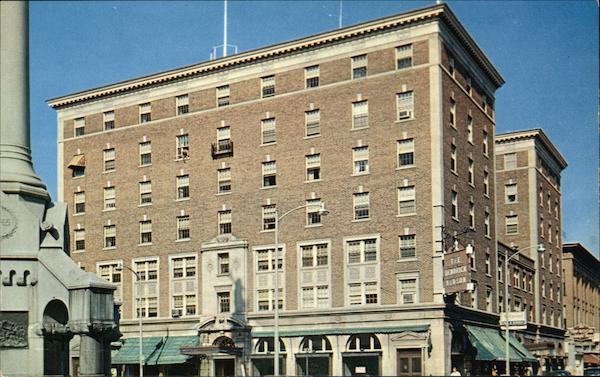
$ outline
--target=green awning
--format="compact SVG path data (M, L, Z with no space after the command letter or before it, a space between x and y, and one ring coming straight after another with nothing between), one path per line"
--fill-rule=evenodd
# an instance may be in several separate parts
M525 347L517 338L512 335L510 335L509 340L510 346L516 349L519 353L525 362L536 362L538 361L536 357L528 350ZM502 333L503 340L505 339L503 334Z
M181 346L197 346L199 342L198 336L177 336L175 337L144 337L142 345L143 349L144 365L156 365L179 364L186 362L191 357L180 353ZM123 345L116 355L112 359L112 364L139 364L139 338L128 338L123 340Z
M487 361L505 361L505 340L500 335L499 331L495 329L485 328L467 325L466 328L468 332L469 339L474 348L477 350L476 360ZM513 346L509 348L509 356L511 362L521 362L525 361L520 352Z
M346 335L366 333L390 333L413 332L425 332L429 330L429 325L415 325L411 326L381 327L357 328L329 328L309 329L287 330L283 330L278 333L282 337L322 335L326 336L331 335ZM261 337L273 337L274 335L273 331L252 331L252 336L256 338Z

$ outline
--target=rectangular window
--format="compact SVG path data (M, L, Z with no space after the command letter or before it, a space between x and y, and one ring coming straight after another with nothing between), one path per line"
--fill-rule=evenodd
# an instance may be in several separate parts
M267 231L268 230L273 230L275 229L276 215L276 206L274 205L264 205L262 208L263 230Z
M516 215L509 215L511 216L506 216L505 221L505 232L507 235L511 235L518 234L518 216Z
M218 212L218 216L219 234L231 234L232 232L232 214L230 210L225 210L227 211L220 211Z
M306 137L311 136L320 135L320 109L315 109L317 110L305 111L306 131Z
M261 121L262 144L270 144L276 142L276 122L275 118L267 119L261 120Z
M177 195L177 199L180 200L189 198L190 196L189 175L185 174L187 175L181 175L176 177Z
M85 229L77 229L75 230L74 231L74 250L77 251L84 251L85 249Z
M416 205L415 186L407 186L398 188L398 215L408 215L416 213Z
M170 278L172 297L172 316L176 317L196 315L197 307L197 297L196 256L188 256L186 257L171 257L170 262L171 273Z
M370 209L370 205L369 194L367 191L362 193L355 193L353 196L354 220L358 220L369 219L370 215L369 213Z
M399 236L400 259L407 259L416 258L416 237L413 233L413 235L405 235Z
M484 193L486 196L489 196L489 172L486 170L484 173L483 183Z
M231 311L230 300L230 292L219 292L217 293L218 301L218 307L219 313L228 313Z
M485 266L486 275L491 275L491 255L488 253L486 253Z
M408 68L412 66L412 61L413 53L412 44L408 44L396 47L396 69L403 69Z
M468 142L473 143L473 118L469 115L467 118L467 138Z
M517 193L518 195L517 188L517 184L508 184L506 185L505 186L505 202L510 204L511 203L516 203L518 200Z
M80 192L76 192L74 195L74 214L81 214L85 213L85 193L86 192L82 191Z
M177 219L177 239L180 240L186 240L190 239L190 217L189 215L185 215L183 216L178 216Z
M490 213L486 211L485 213L484 222L484 235L488 237L492 236L491 235L490 222Z
M230 273L229 265L230 263L229 257L229 253L219 253L218 256L218 273L221 275L225 275Z
M415 276L415 278L401 278L399 281L399 296L401 300L400 304L410 304L417 303L418 301L417 286L418 288L418 280Z
M355 264L372 262L376 262L378 258L377 257L378 252L377 247L377 240L373 238L373 239L356 240L347 242L348 264Z
M455 144L451 144L450 151L450 168L452 172L457 173L457 148Z
M276 162L274 161L271 161L267 162L263 162L262 165L263 187L272 187L276 186L277 183L276 178Z
M306 171L306 181L316 181L321 179L320 171L320 167L321 163L320 154L305 155Z
M229 168L222 168L224 169L219 169L217 170L218 182L218 193L227 193L231 192L231 169Z
M104 130L106 131L111 130L115 128L115 116L114 111L103 112L103 118Z
M152 202L152 190L151 181L141 181L143 182L139 182L139 185L140 205L144 205L151 204Z
M139 143L139 148L140 166L144 166L149 165L152 163L151 154L151 143L152 142L149 141L145 142Z
M226 106L230 104L230 90L229 85L224 85L226 86L217 87L216 89L217 103L217 107L221 107Z
M188 113L189 111L189 98L187 94L183 95L176 96L176 103L177 115L183 115Z
M257 311L264 311L273 310L275 306L275 302L274 298L275 292L273 288L276 276L274 274L276 267L279 274L279 278L284 282L285 271L283 265L283 250L278 248L276 257L274 248L267 248L263 249L256 249L254 254L255 266L255 282L257 302ZM279 294L279 309L283 308L283 302L284 294L282 285L280 283Z
M217 132L218 148L219 151L225 151L231 149L231 128L228 126L224 126L226 127L221 127L217 128Z
M472 281L473 289L471 292L471 307L474 308L478 308L478 290L477 283L476 281Z
M471 95L472 87L472 81L471 77L466 77L466 86L465 88L468 94Z
M140 244L147 244L152 243L152 224L151 220L142 220L144 221L140 221Z
M475 227L475 204L472 202L470 202L469 205L469 227L472 229L476 228Z
M362 78L367 76L367 69L368 61L367 54L359 55L351 58L352 74L352 79L357 79Z
M449 120L450 124L452 127L456 127L456 101L452 98L450 99L449 114Z
M361 147L356 147L352 149L353 155L353 165L354 169L353 173L356 175L361 174L365 174L369 173L369 151L368 146L363 146Z
M74 135L75 137L82 136L85 134L85 118L81 117L83 118L78 118L74 120Z
M367 99L362 101L354 102L352 104L352 117L353 115L352 124L352 129L366 128L369 124L368 120L368 103Z
M308 205L306 208L307 221L306 225L316 225L321 224L321 216L320 211L322 204L320 199L310 199L312 200L307 200L306 204Z
M492 290L489 286L487 289L486 287L486 311L491 312L492 310Z
M400 120L412 119L414 115L414 100L413 91L406 92L396 94L397 115L397 119Z
M474 162L470 157L468 160L468 180L469 184L474 185Z
M176 159L184 159L189 158L189 138L188 134L184 134L182 135L178 135L176 138Z
M456 191L451 191L451 214L453 218L458 219L458 195Z
M517 166L517 157L516 153L509 153L504 155L504 170L508 170L515 169Z
M270 75L272 76L268 76L261 78L261 88L262 98L265 98L270 97L275 95L275 75Z
M311 88L320 86L319 85L319 74L320 74L318 65L317 65L305 68L305 80L306 88Z
M398 163L398 167L406 167L414 165L414 139L410 139L398 140L397 143Z
M151 120L151 104L149 103L139 104L140 123L150 122Z
M115 170L115 150L114 148L104 149L103 151L104 171L106 172Z
M103 203L104 201L104 210L111 210L116 208L116 190L114 186L104 187Z
M134 286L135 293L134 297L138 297L140 299L134 301L137 317L158 317L158 284L159 280L158 267L158 259L148 259L150 260L136 261L134 263L134 270L140 278L140 282Z
M302 308L327 307L329 306L329 257L329 249L327 243L317 243L319 244L303 245L300 248L301 262L300 282L302 289L302 295L301 300Z
M116 247L116 226L114 225L107 225L105 226L104 227L104 248L112 248Z
M488 155L489 151L488 137L488 133L485 131L483 131L483 137L482 141L483 149L483 153L486 157Z
M107 281L117 285L117 290L114 291L114 301L122 301L123 297L122 293L123 289L122 282L122 271L119 267L120 263L113 263L98 264L97 268L97 272L98 276Z

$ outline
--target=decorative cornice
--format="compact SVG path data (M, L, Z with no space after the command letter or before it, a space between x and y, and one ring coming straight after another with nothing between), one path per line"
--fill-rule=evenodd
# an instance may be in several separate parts
M534 139L538 140L548 151L557 162L561 169L565 169L568 165L566 160L544 132L541 128L512 132L496 135L495 139L495 143L500 144L521 140Z
M372 21L287 42L277 44L222 58L141 77L83 91L51 99L47 101L50 107L57 109L98 98L111 96L193 77L204 75L242 65L255 63L289 54L294 54L309 49L320 48L324 46L339 43L346 40L363 37L367 35L395 29L411 24L429 21L436 18L443 20L456 35L473 57L483 68L493 83L498 87L505 83L503 79L485 55L472 39L446 4L440 4Z

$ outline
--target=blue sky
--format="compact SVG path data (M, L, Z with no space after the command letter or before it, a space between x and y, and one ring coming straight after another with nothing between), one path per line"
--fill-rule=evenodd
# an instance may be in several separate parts
M446 1L507 81L496 94L497 132L542 127L569 163L562 180L564 241L580 241L597 254L599 249L598 169L599 153L598 112L598 7L596 1ZM223 44L223 5L221 1L123 2L35 2L30 2L30 63L32 144L35 167L56 199L56 113L46 105L45 100L74 92L207 60L213 46ZM244 51L338 28L339 1L229 1L229 42ZM343 1L343 22L345 26L433 4L436 1Z

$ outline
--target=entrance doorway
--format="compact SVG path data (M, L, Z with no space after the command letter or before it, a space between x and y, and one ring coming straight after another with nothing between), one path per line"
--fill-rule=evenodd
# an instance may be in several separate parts
M422 366L421 349L397 349L397 376L420 376L422 373Z
M217 377L235 377L235 359L214 359L215 375Z

